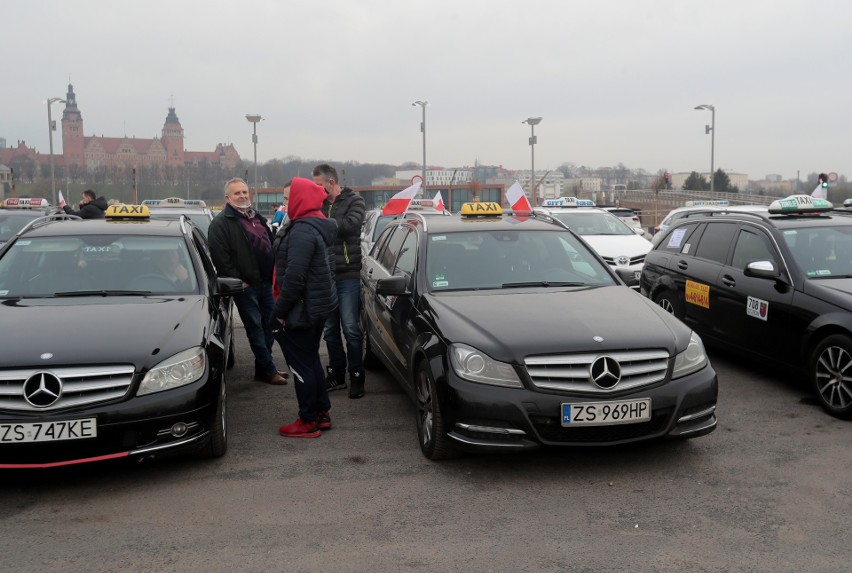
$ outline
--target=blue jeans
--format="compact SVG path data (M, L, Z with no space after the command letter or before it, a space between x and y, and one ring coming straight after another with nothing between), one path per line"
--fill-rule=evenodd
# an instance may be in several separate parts
M272 325L274 305L271 282L264 282L257 287L249 286L240 294L234 296L234 302L244 326L251 349L255 357L255 374L267 376L276 373L277 369L273 360L271 351L274 339L273 327L277 328L277 322Z
M344 372L347 367L350 372L363 372L362 335L359 323L361 300L361 286L359 278L341 280L336 282L339 307L328 316L324 329L323 336L329 355L329 365L335 372ZM346 341L346 347L345 351L341 335L341 328Z
M284 328L277 333L277 337L288 366L293 375L293 379L299 407L299 417L305 422L311 422L316 421L318 412L327 412L331 408L324 375L319 353L322 325L304 329L290 329Z

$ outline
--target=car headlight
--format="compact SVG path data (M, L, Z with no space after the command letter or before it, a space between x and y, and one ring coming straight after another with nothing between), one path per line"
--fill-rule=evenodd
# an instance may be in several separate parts
M703 368L708 364L707 356L702 342L699 336L693 331L691 334L689 344L685 350L676 355L672 376L673 379L685 376Z
M450 357L452 366L456 374L462 378L474 382L499 386L521 388L523 386L514 369L511 365L493 359L475 348L462 344L450 344Z
M189 384L199 379L204 374L206 361L205 353L203 347L197 347L179 353L156 365L144 377L137 392L137 396L163 391Z

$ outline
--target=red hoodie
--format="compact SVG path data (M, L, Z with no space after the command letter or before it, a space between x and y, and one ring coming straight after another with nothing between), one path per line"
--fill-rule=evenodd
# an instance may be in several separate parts
M292 180L290 194L288 209L288 214L291 221L306 217L327 218L321 211L322 206L327 194L323 187L305 178L296 177Z

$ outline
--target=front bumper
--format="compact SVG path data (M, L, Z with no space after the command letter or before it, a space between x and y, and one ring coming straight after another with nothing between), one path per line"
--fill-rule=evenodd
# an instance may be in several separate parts
M0 443L0 469L46 468L116 459L131 458L142 459L155 456L191 451L205 445L213 427L219 387L208 382L208 372L200 380L186 386L141 397L125 397L121 401L53 412L0 412L0 424L33 423L45 423L96 418L98 436L91 438L31 443Z
M443 379L448 390L442 401L448 436L462 449L493 452L533 449L543 446L585 446L622 444L664 438L692 438L712 432L717 424L715 412L718 389L716 373L709 364L702 370L676 380L610 397L583 395L505 388L473 383L459 378L451 370ZM651 398L652 420L643 422L601 426L563 427L561 423L561 403L599 402L608 400L628 400L638 398Z

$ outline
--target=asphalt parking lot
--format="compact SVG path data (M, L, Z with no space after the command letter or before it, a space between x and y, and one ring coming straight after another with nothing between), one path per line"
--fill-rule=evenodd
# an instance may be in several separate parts
M848 541L852 493L850 423L827 417L802 387L724 355L711 354L720 379L719 430L701 439L613 448L564 449L509 456L469 456L439 464L424 459L417 446L413 405L383 370L367 374L367 396L357 401L332 393L334 428L318 439L284 439L277 435L277 426L296 418L294 387L275 387L251 381L253 367L243 330L237 330L239 359L229 378L230 444L226 457L213 461L179 459L140 464L109 463L46 471L0 475L0 546L6 571L623 571L848 571L851 552Z

